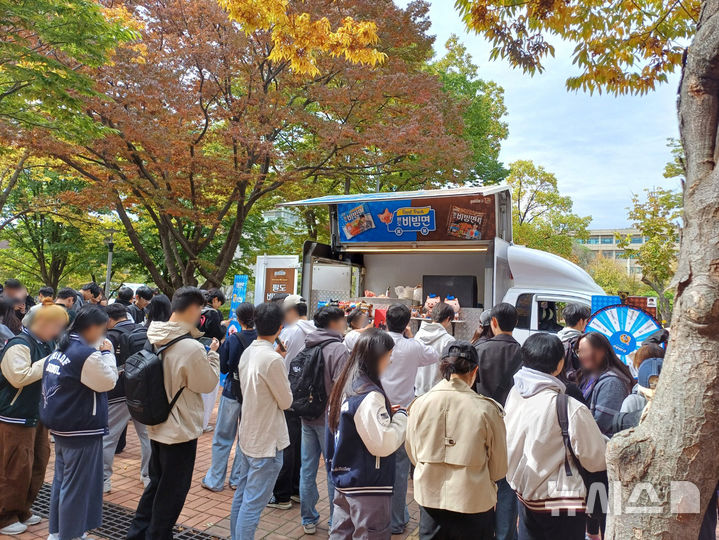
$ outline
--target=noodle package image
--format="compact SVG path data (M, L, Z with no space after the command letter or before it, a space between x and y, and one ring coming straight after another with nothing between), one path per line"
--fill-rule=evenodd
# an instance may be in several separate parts
M485 213L469 209L456 206L452 206L450 210L447 228L447 235L455 237L470 240L482 240L482 225L485 217Z
M341 213L339 217L342 229L347 239L353 238L368 230L374 229L375 225L373 217L367 204L360 204L352 208Z

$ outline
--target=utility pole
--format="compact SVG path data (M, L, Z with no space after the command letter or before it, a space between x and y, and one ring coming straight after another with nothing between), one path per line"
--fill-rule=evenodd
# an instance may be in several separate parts
M104 290L105 296L109 301L110 287L110 283L112 271L112 266L114 247L113 237L117 230L110 228L105 230L108 235L104 241L108 248L108 253L107 266L105 286Z

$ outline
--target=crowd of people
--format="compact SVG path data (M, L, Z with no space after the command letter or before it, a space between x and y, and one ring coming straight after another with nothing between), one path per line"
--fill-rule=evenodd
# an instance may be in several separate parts
M213 436L211 465L201 483L209 491L234 490L230 517L232 539L253 539L264 507L288 509L298 502L303 532L315 535L319 523L317 475L326 474L330 509L330 538L384 539L403 532L408 525L407 490L411 480L420 512L421 539L600 539L603 535L607 508L600 497L586 499L591 484L607 487L605 444L617 432L637 425L649 409L661 370L664 347L647 342L633 355L633 370L620 361L604 335L583 332L591 313L586 306L571 303L561 312L566 326L557 334L536 332L522 346L511 336L518 319L515 307L503 302L484 313L472 343L453 339L454 308L441 302L413 336L410 309L399 303L386 309L386 329L375 328L363 310L347 313L332 304L319 308L309 320L309 305L300 295L279 295L262 304L241 303L234 313L240 330L230 333L219 309L225 301L222 291L183 287L170 298L146 287L118 289L116 301L103 307L100 287L91 283L79 290L42 288L35 306L21 283L9 279L0 298L0 339L5 342L0 359L0 534L20 534L42 520L30 512L50 457L49 435L55 440L55 462L49 518L50 540L77 540L102 524L102 493L112 490L113 461L130 421L140 441L143 491L126 538L170 539L191 485L199 436L208 429L221 375L224 379ZM159 421L143 425L141 407L136 403L138 358L151 359L151 351L161 359L161 391L168 413ZM714 538L716 511L706 514L701 540ZM321 456L327 469L319 473Z

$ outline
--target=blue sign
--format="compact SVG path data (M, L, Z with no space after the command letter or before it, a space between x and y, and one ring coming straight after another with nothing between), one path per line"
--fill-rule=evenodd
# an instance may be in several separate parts
M435 210L430 206L412 206L412 200L392 200L379 202L364 202L357 204L338 204L338 218L341 237L341 242L412 242L435 231L436 227Z
M230 322L228 326L227 335L228 335L241 330L236 315L236 310L239 305L246 301L248 279L248 275L235 275L230 305Z

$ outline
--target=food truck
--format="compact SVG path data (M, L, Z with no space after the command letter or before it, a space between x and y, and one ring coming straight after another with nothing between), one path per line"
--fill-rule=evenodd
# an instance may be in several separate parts
M378 316L392 303L401 302L411 307L415 327L427 318L429 308L441 300L458 307L453 334L459 339L470 339L477 328L482 311L503 300L517 307L520 316L515 336L521 342L532 333L552 328L562 304L580 302L590 306L592 296L605 294L586 272L573 263L555 255L512 244L511 190L507 185L418 191L329 196L285 203L286 207L329 206L331 240L329 245L308 241L303 247L301 293L308 301L311 312L330 301L346 307L359 306Z

